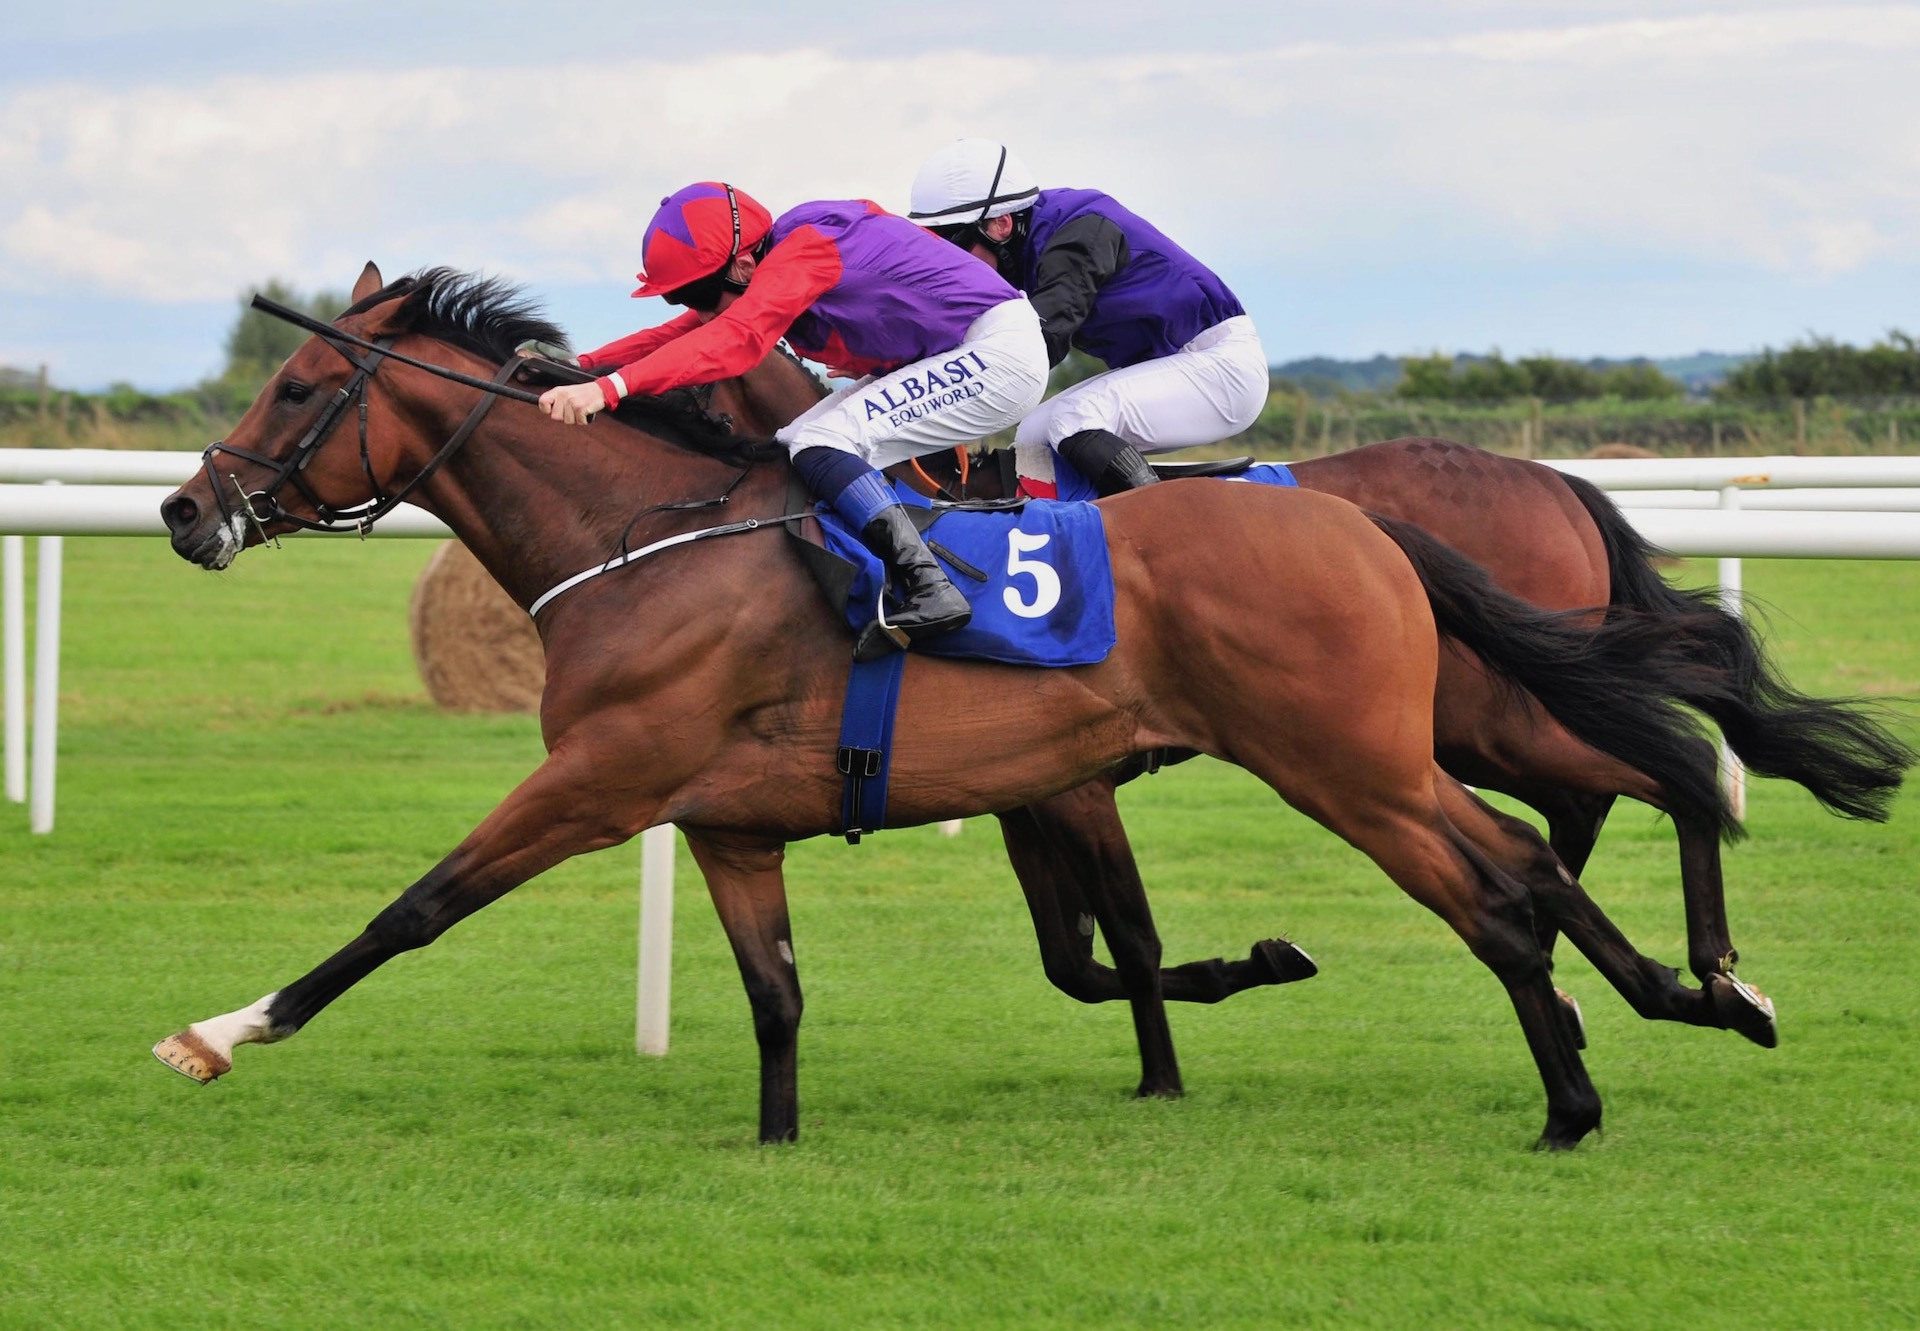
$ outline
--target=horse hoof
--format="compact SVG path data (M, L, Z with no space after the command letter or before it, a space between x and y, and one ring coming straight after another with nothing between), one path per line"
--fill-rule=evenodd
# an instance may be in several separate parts
M1587 1037L1582 1010L1576 999L1566 991L1555 987L1555 993L1562 1007L1562 1015L1576 1049L1584 1051L1587 1047Z
M1252 947L1249 962L1267 977L1262 983L1283 984L1308 979L1319 973L1317 965L1305 951L1287 939L1277 938L1258 942Z
M1176 1081L1168 1084L1152 1084L1144 1081L1136 1088L1135 1099L1180 1099L1184 1097L1184 1089L1182 1084Z
M1597 1104L1594 1108L1558 1117L1550 1115L1547 1125L1534 1145L1534 1151L1555 1152L1572 1150L1591 1133L1597 1132L1600 1126L1600 1113Z
M1726 972L1709 976L1706 987L1712 1001L1715 1013L1725 1028L1736 1032L1765 1048L1777 1048L1778 1036L1775 1005L1763 992Z
M231 1060L214 1049L189 1028L154 1045L151 1053L163 1064L201 1084L207 1084L231 1070Z

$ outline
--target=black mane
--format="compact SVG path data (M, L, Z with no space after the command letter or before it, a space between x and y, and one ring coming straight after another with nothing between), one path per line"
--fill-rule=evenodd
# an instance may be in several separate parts
M399 298L393 330L441 340L498 365L506 363L524 341L536 340L567 348L570 344L564 330L549 320L532 297L502 278L437 266L404 276L349 306L342 318ZM718 456L741 465L772 453L760 442L733 435L728 421L709 415L699 394L677 389L660 397L636 396L623 401L612 415L619 421L703 454Z
M448 342L498 365L513 357L515 347L529 339L567 345L565 332L545 317L533 299L504 279L442 267L433 267L405 276L349 307L347 316L402 296L396 329Z

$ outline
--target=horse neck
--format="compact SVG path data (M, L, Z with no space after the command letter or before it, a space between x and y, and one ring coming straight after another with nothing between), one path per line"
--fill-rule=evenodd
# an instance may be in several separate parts
M561 580L609 558L626 538L630 549L669 533L753 516L772 516L772 510L737 511L747 489L771 488L773 477L738 489L728 507L651 515L629 528L637 514L655 504L716 498L741 479L737 467L697 454L610 419L587 427L558 425L527 404L497 402L463 447L417 490L411 500L443 520L523 609ZM458 427L472 405L471 394L453 393L418 411L414 467L422 467Z
M716 384L710 410L728 416L735 422L735 432L751 438L768 438L824 398L827 389L796 360L776 348L748 373Z

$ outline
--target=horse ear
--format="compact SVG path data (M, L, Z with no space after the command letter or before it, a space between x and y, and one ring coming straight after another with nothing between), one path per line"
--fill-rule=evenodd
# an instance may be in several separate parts
M369 260L356 281L351 294L351 302L356 303L382 289L385 285L377 266Z

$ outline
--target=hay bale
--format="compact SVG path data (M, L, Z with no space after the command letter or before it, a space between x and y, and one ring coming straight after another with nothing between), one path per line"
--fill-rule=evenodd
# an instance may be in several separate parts
M428 692L439 706L450 710L489 712L535 712L545 683L543 646L531 621L461 542L449 541L436 552L416 583L409 606L410 635L416 663Z
M1597 445L1587 453L1586 457L1591 460L1614 459L1655 459L1662 456L1656 452L1647 448L1623 442L1611 442Z

